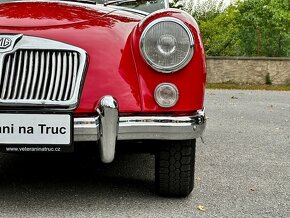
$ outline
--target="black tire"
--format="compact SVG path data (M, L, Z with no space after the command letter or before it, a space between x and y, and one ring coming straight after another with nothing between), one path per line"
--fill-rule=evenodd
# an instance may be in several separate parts
M180 197L185 197L189 195L193 189L194 183L194 176L195 154L196 140L178 141L169 141L163 142L163 144L159 146L155 156L155 181L157 193L163 196Z

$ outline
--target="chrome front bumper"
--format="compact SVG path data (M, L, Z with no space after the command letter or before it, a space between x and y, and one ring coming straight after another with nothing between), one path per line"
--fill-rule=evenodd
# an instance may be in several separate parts
M133 116L119 117L118 112L118 105L116 100L111 96L104 96L101 100L98 107L96 117L78 118L74 118L74 141L95 141L100 142L100 153L102 161L106 163L109 163L113 161L115 153L115 148L116 140L142 140L146 139L167 140L185 140L198 138L202 136L206 125L204 110L197 111L191 116Z

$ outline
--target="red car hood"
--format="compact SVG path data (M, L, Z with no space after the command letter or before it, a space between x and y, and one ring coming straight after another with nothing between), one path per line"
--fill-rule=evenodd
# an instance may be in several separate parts
M46 38L63 42L77 46L85 50L88 54L89 63L79 106L76 110L77 113L88 113L95 112L97 102L103 95L112 95L118 100L119 104L120 112L128 113L141 111L140 98L140 91L137 74L131 49L131 39L130 35L132 30L143 17L143 16L103 6L65 2L15 2L13 3L5 3L0 4L0 34L15 33Z
M51 2L16 2L18 3L13 2L11 3L2 4L0 8L0 26L11 27L47 27L64 25L80 23L81 22L93 20L101 16L103 16L109 13L114 10L107 7L100 8L85 6L76 3L56 2L52 4Z

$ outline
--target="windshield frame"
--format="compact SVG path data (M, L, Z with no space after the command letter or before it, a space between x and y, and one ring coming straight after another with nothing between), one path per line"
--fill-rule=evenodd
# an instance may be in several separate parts
M169 0L164 0L165 9L169 8ZM113 0L104 0L104 4L106 4L112 1L115 1ZM123 0L121 0L119 0L121 1ZM125 1L127 0L124 0Z
M150 14L151 13L155 11L147 11L136 8L132 8L120 5L116 4L110 4L110 2L119 2L116 0L101 0L104 2L102 3L96 0L73 0L2 0L2 1L0 0L0 4L3 3L16 2L20 2L24 1L25 2L39 2L37 1L44 2L60 2L58 1L66 2L64 1L71 2L86 4L97 5L102 5L106 7L112 7L118 9L140 13L146 15ZM159 9L167 9L170 8L169 1L170 0L163 0L164 4L164 8L163 7ZM139 0L135 0L137 3L138 1ZM123 0L125 2L128 0ZM121 3L123 1L121 0L120 0ZM131 1L133 2L134 0L133 0ZM158 1L160 0L156 0Z
M144 0L144 1L143 5L142 2L139 6L133 7L125 6L127 2L128 4L132 3L132 4L140 2L137 0L101 0L104 2L102 3L96 3L109 7L113 7L117 9L121 9L134 12L139 12L141 11L142 13L149 14L157 10L164 9L168 9L169 7L169 0ZM150 10L149 8L153 6L154 9L154 5L161 5L163 6L158 8L158 7L153 10ZM148 8L149 10L145 10L146 6L146 2L149 3ZM94 0L96 1L98 0Z

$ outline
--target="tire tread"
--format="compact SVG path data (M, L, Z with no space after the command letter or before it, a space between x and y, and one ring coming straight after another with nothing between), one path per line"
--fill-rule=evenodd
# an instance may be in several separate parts
M171 141L164 144L160 145L156 153L155 162L155 180L157 192L161 195L165 196L180 197L184 197L188 196L191 192L193 188L194 184L194 174L195 152L195 148L196 140L190 140L186 141Z

